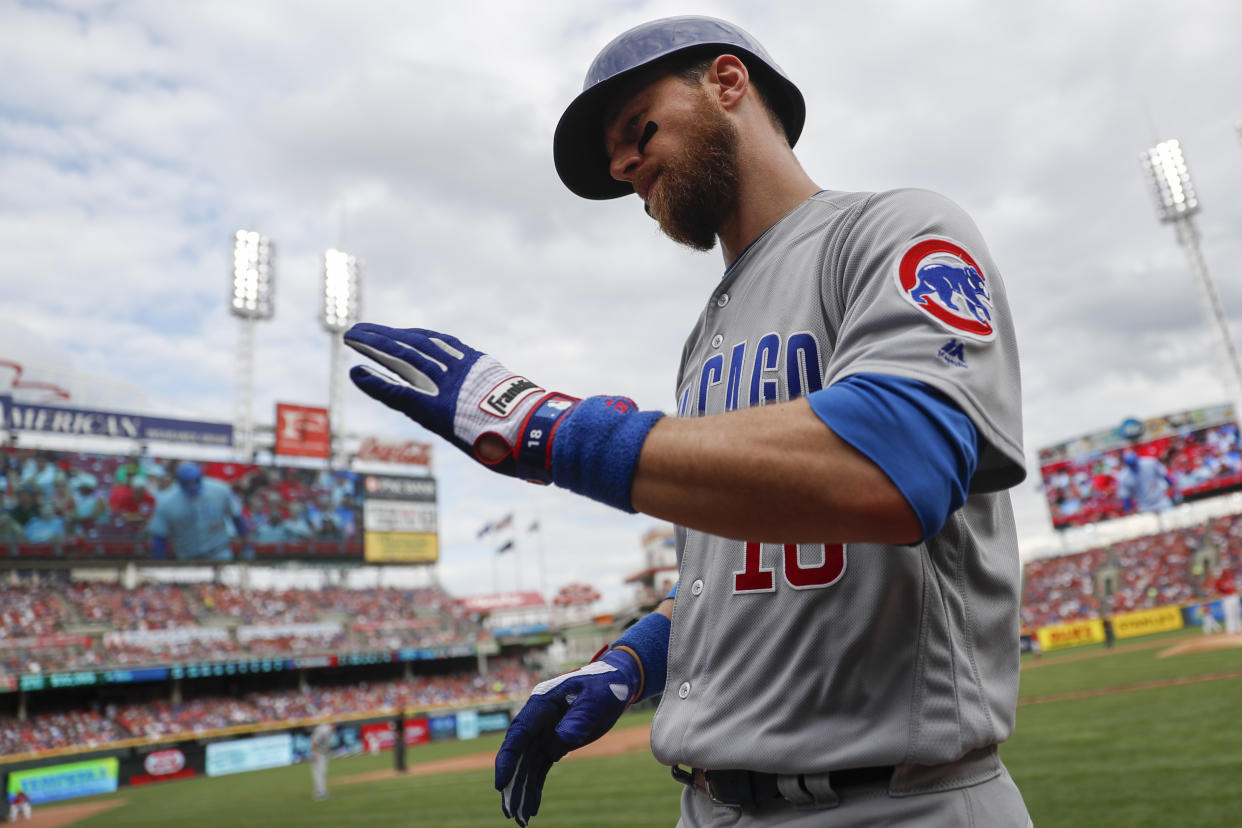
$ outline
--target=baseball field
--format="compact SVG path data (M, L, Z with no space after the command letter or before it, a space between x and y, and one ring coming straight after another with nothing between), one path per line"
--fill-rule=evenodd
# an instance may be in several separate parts
M1003 757L1022 790L1037 826L1209 827L1235 824L1242 815L1242 732L1237 725L1242 709L1242 636L1200 636L1196 630L1120 642L1112 649L1095 646L1025 658L1016 735L1001 749ZM490 758L499 744L499 735L463 742L428 744L408 751L409 773L393 775L391 754L335 759L330 767L330 799L313 802L307 765L240 775L155 785L38 809L31 827L71 824L97 828L196 828L200 826L432 826L442 828L505 825L492 784ZM679 787L643 747L650 715L633 714L608 739L616 740L593 756L563 761L551 774L535 826L668 827L676 823Z

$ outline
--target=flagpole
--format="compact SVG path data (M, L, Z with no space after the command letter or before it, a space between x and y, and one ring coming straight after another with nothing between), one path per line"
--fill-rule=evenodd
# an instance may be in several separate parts
M535 530L537 534L537 549L539 561L540 581L540 592L546 595L547 589L545 560L541 516L537 513L536 517Z
M516 529L510 528L513 534L511 540L513 544L513 557L515 564L515 587L519 592L522 588L521 583L521 562L520 558L521 552L521 547L516 544Z

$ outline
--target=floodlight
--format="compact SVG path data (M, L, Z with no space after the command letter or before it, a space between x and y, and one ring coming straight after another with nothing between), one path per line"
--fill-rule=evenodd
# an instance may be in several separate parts
M1189 174L1179 142L1173 138L1159 143L1147 150L1141 157L1155 201L1160 221L1169 222L1192 215L1199 210L1199 204L1193 182Z
M359 283L360 269L357 258L341 250L329 249L324 254L323 301L321 323L329 333L339 333L345 331L357 321L359 314L360 287Z
M239 230L235 233L232 275L232 292L230 306L231 313L242 318L255 319L268 319L273 316L274 262L274 246L270 239L254 231Z

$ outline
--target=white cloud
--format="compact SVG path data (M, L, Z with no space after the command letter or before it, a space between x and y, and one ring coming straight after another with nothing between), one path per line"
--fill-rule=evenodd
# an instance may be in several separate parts
M369 320L447 329L544 383L576 393L627 393L646 407L669 408L680 345L722 267L717 256L687 254L660 237L633 199L588 204L564 191L553 170L549 146L556 121L598 47L631 24L688 9L663 0L623 6L575 2L438 4L295 2L132 3L9 4L0 8L0 28L11 35L0 59L0 277L7 328L0 349L61 376L96 376L148 403L221 419L231 416L235 322L224 309L231 233L239 226L259 228L278 243L277 317L257 325L256 410L262 420L275 401L326 402L329 340L317 326L319 255L341 243L364 260L364 309ZM1153 138L1180 137L1201 193L1203 247L1233 326L1242 321L1242 283L1231 277L1242 252L1242 149L1234 132L1242 70L1235 53L1242 8L1204 0L1184 4L1175 16L1156 0L1010 5L981 2L759 3L736 0L689 9L735 19L758 36L804 91L811 111L798 153L811 176L830 189L929 187L946 193L975 216L1005 276L1022 343L1027 451L1116 421L1219 400L1224 395L1181 249L1155 218L1136 159ZM444 527L442 576L454 592L489 590L494 572L489 548L474 540L472 525L512 509L541 513L548 564L556 578L596 581L611 598L624 593L623 574L641 565L637 536L649 524L557 491L534 490L488 476L443 444L438 449ZM1043 504L1029 481L1014 492L1025 550L1053 548ZM347 389L350 428L425 437L413 425Z

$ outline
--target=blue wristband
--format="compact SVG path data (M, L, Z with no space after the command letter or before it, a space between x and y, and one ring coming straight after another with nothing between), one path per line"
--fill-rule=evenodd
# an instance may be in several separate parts
M670 619L658 612L654 612L647 615L629 628L613 643L612 648L623 645L637 653L642 663L644 678L642 693L634 701L638 701L663 692L667 674L667 662L671 623Z
M640 451L650 430L663 414L657 411L639 411L635 403L626 397L595 396L583 400L559 423L552 448L551 477L557 485L631 513L635 511L631 504L631 488Z

